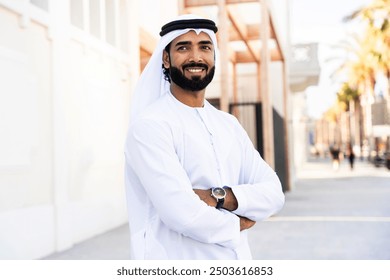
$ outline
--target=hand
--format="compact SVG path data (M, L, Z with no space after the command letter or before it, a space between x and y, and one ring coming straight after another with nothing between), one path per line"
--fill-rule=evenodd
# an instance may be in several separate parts
M215 198L211 196L211 189L205 190L198 189L194 189L195 194L197 194L201 200L205 202L208 206L215 207L217 203ZM238 208L237 207L238 204L233 192L232 192L230 188L227 188L227 194L223 208L227 209L228 210L233 211ZM255 225L256 222L249 219L245 217L239 216L238 216L240 220L240 231L242 231L250 228ZM228 208L230 205L230 209Z
M223 208L227 210L232 211L236 210L238 207L238 202L235 195L234 194L231 188L227 187L226 189L225 187L226 195L225 200L223 206Z
M238 216L240 219L240 231L242 231L250 228L254 226L256 222L249 219L245 217L239 216Z
M215 198L211 196L211 189L204 190L198 189L194 189L193 191L198 195L201 200L205 202L208 206L216 207L217 202Z
M232 188L225 188L226 194L225 200L223 206L221 207L227 210L231 211L235 211L238 207L238 203L236 198L234 194L231 189ZM203 201L208 205L214 207L215 207L217 203L215 198L211 196L211 189L205 190L198 189L194 189L194 191L200 198Z

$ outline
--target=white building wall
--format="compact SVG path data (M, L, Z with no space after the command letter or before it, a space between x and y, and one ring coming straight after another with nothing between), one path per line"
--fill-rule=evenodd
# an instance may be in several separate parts
M159 33L161 30L161 26L176 18L179 12L178 5L178 0L166 0L162 1L150 0L143 0L139 1L140 13L142 16L139 20L142 27L153 36L158 39L160 38Z
M19 14L0 6L0 88L0 129L1 133L0 146L0 258L33 258L52 251L54 247L54 210L52 202L52 144L50 83L45 81L50 79L50 68L51 58L44 53L50 54L50 43L47 39L47 31L42 25L35 22L29 22L27 26L23 16Z
M97 38L91 35L88 22L88 1L84 1L82 28L70 25L70 1L37 1L47 5L49 12L26 1L12 1L0 0L0 215L0 259L36 259L68 248L79 242L127 222L123 180L123 148L129 112L130 93L139 75L138 7L136 1L114 0L117 16L125 13L124 22L115 21L115 37L104 37L105 19L101 17L101 36ZM101 1L101 12L105 13L105 1Z

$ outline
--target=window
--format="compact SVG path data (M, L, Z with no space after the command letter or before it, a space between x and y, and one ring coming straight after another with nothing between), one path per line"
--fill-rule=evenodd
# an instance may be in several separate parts
M128 41L128 31L129 33L128 24L129 21L128 16L128 0L69 0L70 16L70 23L75 26L106 42L115 47L127 52L129 48Z
M127 5L125 0L121 0L120 3L120 9L119 7L120 13L120 45L121 43L120 47L122 51L126 52L129 50L128 41L128 22Z
M84 12L83 5L83 1L77 0L71 0L70 3L70 16L71 24L80 28L82 29L86 28L84 27L83 18L83 10Z
M117 15L115 13L115 1L113 0L105 0L105 25L106 23L105 29L106 35L105 37L107 42L113 45L117 44L116 43L116 30L115 25Z
M100 4L101 2L97 0L90 0L89 3L89 15L90 33L93 35L99 38L101 38L101 27L100 25L101 21Z
M30 0L30 3L46 11L48 11L48 7L49 5L48 1L50 0Z

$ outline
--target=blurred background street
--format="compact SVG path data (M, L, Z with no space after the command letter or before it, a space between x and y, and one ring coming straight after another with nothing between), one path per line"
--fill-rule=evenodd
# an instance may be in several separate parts
M257 223L250 233L250 242L254 259L279 260L390 260L390 171L384 168L377 168L370 164L362 162L357 162L355 170L351 171L347 162L343 162L337 172L333 170L330 160L312 159L307 163L299 174L296 189L286 194L286 203L284 209L277 215L264 222ZM128 224L76 245L71 249L61 253L51 255L44 259L104 260L106 259L121 260L129 258L129 243Z

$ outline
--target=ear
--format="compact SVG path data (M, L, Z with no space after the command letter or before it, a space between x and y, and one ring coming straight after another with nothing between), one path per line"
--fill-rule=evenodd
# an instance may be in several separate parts
M170 67L170 58L169 54L165 49L163 52L163 64L166 69L169 69Z

